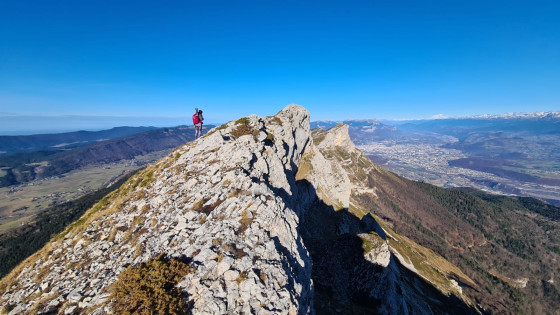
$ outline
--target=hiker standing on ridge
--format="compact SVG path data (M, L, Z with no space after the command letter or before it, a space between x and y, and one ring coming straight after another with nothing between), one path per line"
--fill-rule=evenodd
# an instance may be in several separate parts
M198 110L198 108L195 108L195 115L194 113L192 117L195 130L195 139L199 138L201 136L203 120L204 120L203 115L202 116L203 111L202 110Z

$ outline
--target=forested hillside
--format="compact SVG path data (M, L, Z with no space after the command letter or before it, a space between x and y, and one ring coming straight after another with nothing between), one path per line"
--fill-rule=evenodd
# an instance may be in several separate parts
M381 186L383 191L380 200L364 200L398 232L434 250L456 265L477 283L478 287L465 286L464 290L475 296L482 306L504 312L539 313L560 308L560 293L555 275L559 274L560 244L560 224L559 220L560 209L533 198L521 198L492 195L473 189L445 189L425 183L409 181L388 173L371 180L384 182Z

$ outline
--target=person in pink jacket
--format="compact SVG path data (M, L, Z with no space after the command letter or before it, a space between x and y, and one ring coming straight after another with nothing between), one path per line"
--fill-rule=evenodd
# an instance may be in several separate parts
M195 125L195 139L199 138L201 136L203 120L204 120L203 115L202 116L203 111L201 110L195 109L196 113L192 116L194 127Z

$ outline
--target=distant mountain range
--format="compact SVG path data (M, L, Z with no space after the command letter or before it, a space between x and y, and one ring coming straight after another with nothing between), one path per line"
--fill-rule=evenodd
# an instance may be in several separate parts
M459 118L448 118L451 119L543 119L541 118L560 119L560 111L538 111L540 112L520 113L510 113L495 115L480 115L470 116Z
M109 163L124 160L128 160L152 152L174 148L187 142L194 140L194 127L180 126L171 128L137 127L138 128L123 127L97 132L89 132L83 131L59 134L23 136L6 136L1 140L8 142L3 147L12 151L20 151L20 153L0 155L0 169L5 173L0 178L0 187L23 183L53 176L57 176L87 165ZM204 132L213 127L212 125L205 126ZM101 140L109 138L114 138L110 140Z
M156 127L116 127L111 129L98 131L80 131L63 133L43 134L15 136L0 136L0 153L7 154L33 151L41 149L67 149L86 145L98 141L114 139L152 130L157 129Z
M409 122L416 122L438 120L445 120L482 119L541 119L545 118L552 119L560 119L560 111L539 111L535 112L507 113L493 115L489 114L455 117L448 117L444 115L439 115L436 117L425 119L384 120L382 121L376 118L364 119L352 119L332 121L330 120L311 121L311 128L320 128L325 129L326 126L333 126L341 122L348 124L348 122L353 124L358 123L373 125L379 124L382 122L391 125L397 124L398 125Z

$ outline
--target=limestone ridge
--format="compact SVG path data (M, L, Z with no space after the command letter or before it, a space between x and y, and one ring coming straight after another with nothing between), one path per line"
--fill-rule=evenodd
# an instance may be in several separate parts
M359 151L350 140L347 126L340 124L328 131L309 130L309 113L302 106L290 105L274 116L262 118L252 115L210 130L204 137L184 145L135 176L101 201L50 243L15 269L0 282L0 303L8 313L110 313L112 308L111 286L125 269L147 261L162 253L189 263L193 271L178 283L186 307L193 314L258 313L298 314L342 312L346 313L375 312L392 314L409 313L471 312L470 301L450 278L451 272L467 284L469 280L461 271L430 251L395 233L361 204L359 197L365 194L375 199L376 189L367 174L381 170Z
M13 314L24 312L58 312L77 311L98 314L110 311L110 286L127 266L136 265L162 253L172 257L189 257L195 270L180 282L179 286L193 314L256 313L312 313L311 260L297 231L299 207L292 196L296 194L295 175L300 157L310 141L309 112L300 106L290 105L273 117L262 118L250 116L214 129L206 136L179 148L132 179L93 208L54 241L24 262L2 281L0 303Z

